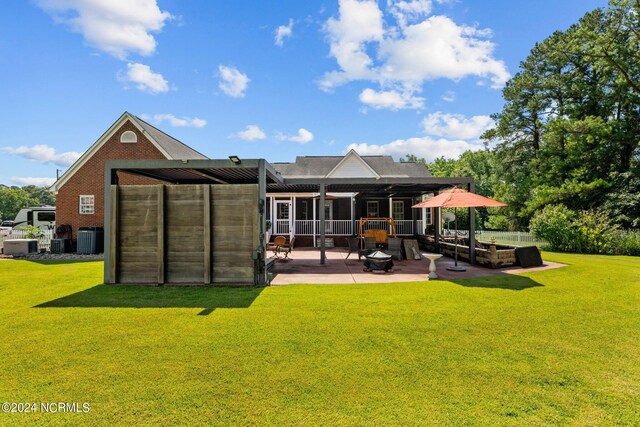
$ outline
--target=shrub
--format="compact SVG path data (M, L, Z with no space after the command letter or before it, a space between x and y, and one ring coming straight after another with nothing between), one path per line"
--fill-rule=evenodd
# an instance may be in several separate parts
M635 256L640 256L640 231L630 231L618 230L613 235L612 242L612 246L615 254Z
M614 252L612 242L617 229L606 214L593 211L585 211L577 214L573 224L574 230L576 235L575 248L575 252L586 253L610 254Z
M575 213L566 208L564 205L548 205L532 217L530 224L530 230L536 238L546 241L548 244L545 246L550 250L554 251L567 252L575 251L574 246L576 235L573 225L575 218Z
M549 205L533 216L530 225L531 232L537 237L548 242L547 249L555 251L568 252L609 254L618 253L617 246L622 244L633 247L633 240L628 242L622 237L621 233L605 213L592 211L578 212L571 211L563 205Z
M43 230L42 231L39 227L32 225L30 225L24 228L26 232L25 237L29 239L40 239L45 237L45 234Z

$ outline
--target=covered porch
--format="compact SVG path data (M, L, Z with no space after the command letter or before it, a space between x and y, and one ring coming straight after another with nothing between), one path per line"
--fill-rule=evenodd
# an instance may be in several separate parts
M394 219L394 231L388 222L380 220L367 222L363 229L385 229L389 235L393 233L401 237L413 236L423 233L426 226L432 224L433 213L431 209L411 209L412 205L421 200L417 197L395 197L381 198L364 197L357 193L345 193L329 192L324 203L325 226L324 224L325 235L329 237L350 236L358 235L358 219L365 217L372 218L389 217ZM318 193L305 193L289 194L267 193L267 218L270 235L295 236L299 244L317 247L320 234L320 202Z
M338 236L354 236L358 234L358 220L364 217L387 217L395 219L395 234L390 228L390 224L385 221L369 222L366 227L386 230L388 234L403 237L417 236L423 234L427 225L434 224L435 241L439 242L440 228L440 209L411 209L412 205L445 189L457 186L472 192L476 189L472 178L401 177L341 178L308 178L286 178L282 184L267 184L267 205L268 237L275 235L284 235L296 240L296 246L308 246L319 247L320 264L326 264L327 238L344 244L347 239L333 239ZM474 238L475 211L471 208L469 212L470 226L470 262L475 263Z

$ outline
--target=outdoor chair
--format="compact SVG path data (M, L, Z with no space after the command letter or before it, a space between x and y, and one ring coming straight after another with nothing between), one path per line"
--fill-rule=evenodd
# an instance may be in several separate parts
M288 259L288 256L291 251L291 246L286 244L286 238L283 236L275 236L273 243L269 245L268 250L273 250L275 257L279 258L279 253L284 253L284 259Z
M348 259L351 253L354 252L358 252L359 254L359 239L356 237L347 237L348 247L349 245L349 251L346 258L344 259Z
M392 237L388 238L388 248L384 251L390 255L395 256L398 260L402 260L403 259L402 252L402 238L395 238Z
M359 249L358 252L359 260L363 256L369 255L371 253L377 250L376 242L376 238L374 237L364 237L364 247L363 249Z

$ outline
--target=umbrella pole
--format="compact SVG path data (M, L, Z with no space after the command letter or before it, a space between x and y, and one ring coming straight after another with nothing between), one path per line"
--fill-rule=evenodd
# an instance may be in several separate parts
M458 221L457 212L457 208L454 208L455 223L455 227L454 234L455 232L454 241L455 244L454 249L454 266L458 268L458 241L457 228Z
M454 243L455 241L454 252L454 266L451 266L447 267L447 270L452 271L456 271L461 272L466 271L466 268L462 267L463 266L458 266L458 241L457 228L458 221L457 212L457 208L454 208L455 224L455 231L454 229L455 236Z

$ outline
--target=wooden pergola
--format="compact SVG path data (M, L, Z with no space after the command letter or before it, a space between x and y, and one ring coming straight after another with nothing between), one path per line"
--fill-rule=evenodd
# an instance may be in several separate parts
M251 255L257 262L255 283L261 285L266 283L265 255L264 250L266 246L266 193L314 192L318 194L320 206L324 206L328 191L337 192L349 192L382 197L391 197L395 195L416 197L456 186L473 192L476 187L472 178L400 177L350 178L283 177L265 159L220 159L218 160L116 160L107 162L105 168L105 283L117 283L118 255L116 245L118 209L117 196L118 172L121 171L151 178L173 185L229 185L252 184L257 186L255 205L258 213L257 226L257 245ZM320 264L326 264L325 241L326 243L325 213L324 209L319 209L319 218ZM475 213L473 209L469 209L470 229L470 262L475 263L475 249L474 235ZM162 258L166 250L158 248L158 282L164 281L163 270L166 259ZM440 212L436 209L434 213L434 223L440 222ZM439 228L436 226L436 246L439 239ZM206 272L203 277L203 283L207 283Z

